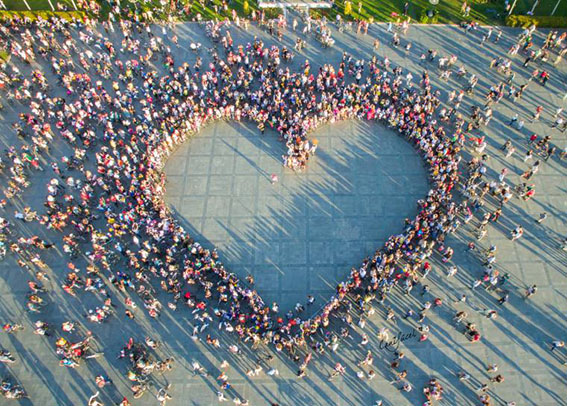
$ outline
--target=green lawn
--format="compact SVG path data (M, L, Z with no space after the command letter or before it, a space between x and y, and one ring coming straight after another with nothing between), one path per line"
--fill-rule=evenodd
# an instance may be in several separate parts
M232 0L228 10L224 10L222 0L181 0L173 15L179 19L188 20L193 20L199 13L204 20L221 19L226 17L230 17L233 9L241 16L245 16L244 7L245 0ZM165 8L161 5L159 0L147 0L142 1L122 0L121 7L142 12L151 10L154 18L165 18L173 11L170 7L170 1L168 0ZM102 5L102 11L103 19L108 13L109 9L107 1L99 1ZM252 10L257 8L257 4L256 0L248 0L248 15ZM185 6L189 4L189 14L185 13Z
M542 0L538 5L534 11L534 15L538 15L547 16L551 14L557 3L557 0ZM567 17L567 0L561 0L555 12L555 16ZM524 9L529 11L534 3L530 3Z
M8 10L21 11L26 11L28 10L25 4L22 0L3 0ZM27 0L28 3L32 10L32 11L39 10L46 10L51 11L51 8L49 4L48 0ZM67 7L67 11L75 10L74 9L70 0L51 0L54 7L55 7L55 11L59 11L57 7L58 3L66 7Z
M348 16L344 16L345 0L336 0L333 9L312 9L312 15L316 17L325 16L330 19L334 19L338 13L349 19L356 19L360 18L376 21L396 21L392 13L402 14L405 0L352 0L352 13ZM244 16L244 4L247 0L232 0L229 4L229 10L225 11L222 6L222 0L180 0L180 4L190 4L189 14L182 13L179 8L176 13L177 18L192 20L199 14L205 19L223 18L231 15L231 9L235 9L239 15ZM471 7L471 18L483 24L504 24L504 0L468 0ZM435 8L437 15L434 22L441 23L458 23L465 19L461 14L461 8L462 0L441 0ZM409 16L416 22L433 22L430 20L424 21L423 17L426 11L434 7L427 0L410 0L409 5ZM158 0L141 1L136 0L138 11L153 10L155 18L163 18L169 14L169 0L167 8L163 9ZM541 0L533 14L545 16L549 15L558 0ZM524 14L532 8L534 0L518 0L513 14ZM33 10L51 10L47 0L27 0ZM10 10L25 10L25 6L22 0L3 0ZM561 0L561 4L554 15L567 17L567 0ZM71 0L52 0L53 4L60 3L72 10ZM257 8L257 0L248 0L248 13ZM99 0L103 7L103 19L107 14L109 9L108 4L105 0ZM122 6L134 9L134 0L122 0Z
M352 0L352 13L349 17L357 19L362 18L367 19L371 18L375 21L395 21L397 17L391 15L394 13L402 15L405 0L378 1L374 0ZM459 23L465 19L461 14L462 0L440 0L438 5L434 7L426 0L410 0L408 15L415 21L419 22L426 11L434 8L437 12L437 23ZM483 24L503 24L505 9L504 0L495 0L483 3L469 0L471 7L470 17ZM313 14L326 16L335 19L337 12L344 16L344 8L345 0L336 0L334 9L328 10L313 10ZM556 0L541 0L533 14L548 16L556 5ZM524 14L530 10L533 5L533 0L518 0L513 14ZM567 0L563 0L554 15L567 17ZM360 3L362 7L360 14L358 11Z

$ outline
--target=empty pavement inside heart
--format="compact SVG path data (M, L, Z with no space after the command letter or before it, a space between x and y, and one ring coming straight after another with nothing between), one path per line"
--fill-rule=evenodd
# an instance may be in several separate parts
M313 294L321 306L334 291L335 285L347 276L351 267L359 265L362 259L381 247L386 239L402 230L404 218L415 216L417 200L425 196L428 188L426 171L421 159L411 145L393 131L380 124L354 121L347 121L321 127L309 136L319 140L319 148L304 172L298 173L283 167L281 157L285 152L276 132L267 131L263 136L252 124L218 123L208 126L180 147L170 158L165 167L168 181L166 200L183 225L196 241L208 248L216 247L225 266L242 278L249 274L254 276L257 290L267 303L276 301L285 312L299 302L304 303L308 294ZM272 184L270 178L272 174L278 175L278 183Z

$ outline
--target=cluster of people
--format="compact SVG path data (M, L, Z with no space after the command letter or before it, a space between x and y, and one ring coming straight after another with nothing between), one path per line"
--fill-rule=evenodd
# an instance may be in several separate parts
M19 385L15 383L10 379L3 379L0 388L0 392L4 398L9 399L21 399L27 397L25 390Z
M405 88L401 68L392 72L375 57L368 63L345 53L339 67L325 65L313 73L307 61L298 73L284 66L287 50L267 49L259 38L244 46L234 47L228 31L220 38L226 57L213 53L208 69L204 69L200 57L194 66L175 64L168 44L148 34L149 47L135 59L134 54L144 49L134 35L135 23L120 23L124 38L120 58L111 42L94 32L94 22L52 20L33 23L15 21L2 32L11 45L12 54L24 62L41 58L52 65L52 74L67 93L65 97L56 96L43 78L26 84L29 90L23 100L30 103L30 113L23 113L14 127L24 141L31 139L35 154L46 153L57 131L72 149L71 155L62 157L63 169L55 161L50 165L54 175L47 186L46 213L36 216L40 223L61 233L65 249L72 259L64 290L74 296L78 289L98 291L106 303L88 312L87 319L100 324L111 314L109 293L100 276L105 274L119 289L135 288L151 317L159 317L161 305L151 287L155 279L172 296L168 306L175 310L180 301L197 313L202 325L194 327L202 332L213 314L244 339L274 344L277 351L287 350L293 357L305 338L328 326L331 313L347 303L348 294L367 304L373 295L384 295L398 281L413 278L425 259L433 253L433 243L442 241L447 227L455 217L457 208L451 201L451 192L457 183L460 146L446 138L443 127L436 125L435 110L441 103L425 72L419 88ZM420 212L415 220L407 222L403 233L388 240L385 249L366 259L337 290L337 295L314 317L303 321L299 310L283 318L267 306L256 291L225 269L215 252L203 248L175 221L164 202L165 180L162 168L171 150L209 123L221 119L254 121L262 132L267 125L277 131L286 142L285 165L301 171L318 145L308 139L308 133L323 123L347 119L380 121L400 132L414 145L428 165L433 186L427 197L419 202ZM98 51L81 54L80 68L68 56L80 47L69 38L72 27L83 33L78 40ZM88 278L78 277L77 255L79 244L86 244ZM77 363L64 342L60 347L64 366L75 367ZM30 311L41 312L40 288L30 294ZM19 83L22 74L11 66L4 78L9 84ZM160 76L149 63L160 58L167 72ZM409 263L401 272L396 266L403 257ZM218 296L220 305L213 309L206 305ZM21 160L14 150L15 177ZM21 44L14 37L21 33L25 43ZM128 271L119 270L118 263L125 263ZM38 70L33 77L45 78ZM117 72L109 86L111 72ZM207 342L216 342L209 334ZM133 312L126 308L128 318Z
M72 342L62 336L58 338L55 342L56 353L60 356L60 366L71 368L75 368L79 366L81 361L86 359L98 357L98 353L93 353L90 343L93 337L88 334L85 338L76 342ZM44 323L41 327L44 331L48 330L49 326Z

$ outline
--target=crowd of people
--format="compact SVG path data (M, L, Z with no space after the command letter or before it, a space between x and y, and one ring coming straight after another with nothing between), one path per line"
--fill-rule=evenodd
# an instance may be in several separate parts
M472 136L474 129L488 125L494 105L501 100L508 82L491 87L484 109L475 109L468 120L458 111L466 93L472 93L479 78L469 76L466 91L450 94L445 108L439 91L434 90L427 70L416 84L410 72L374 55L368 62L345 52L338 67L326 64L314 69L307 60L297 72L285 65L295 57L286 47L268 46L258 37L246 44L234 44L228 22L210 23L207 31L219 41L206 63L199 56L194 64L175 61L171 48L178 47L177 37L163 28L163 36L156 35L148 24L120 19L116 26L105 22L104 29L122 34L119 43L98 32L96 20L52 20L15 20L0 27L2 40L9 44L12 61L0 74L1 85L14 105L27 107L12 126L22 146L9 148L2 166L8 178L1 204L5 209L30 186L35 172L50 171L43 213L28 206L14 214L16 221L37 222L61 236L63 251L70 257L62 291L74 297L81 291L94 291L103 301L86 315L87 323L102 323L116 315L113 300L124 300L124 316L133 319L137 301L151 318L158 318L165 307L155 288L168 292L166 307L173 311L183 307L190 309L195 320L192 336L206 337L206 342L216 347L220 343L208 327L214 319L226 331L255 346L266 345L287 354L298 363L298 377L305 376L312 352L323 353L338 346L338 335L348 336L354 311L363 321L396 285L408 294L431 271L431 256L439 251L444 262L450 262L454 250L445 244L446 236L470 221L490 196L501 204L480 222L479 236L490 222L497 222L503 206L511 198L513 190L503 180L486 180L486 140ZM204 248L188 234L169 210L164 198L167 185L163 167L173 150L207 125L219 120L251 121L261 137L267 127L276 131L286 143L282 164L296 171L305 170L318 145L308 134L323 124L349 119L375 121L396 130L415 147L427 166L432 189L418 203L418 215L406 221L402 232L391 237L337 286L335 295L312 316L305 317L303 304L283 316L275 304L264 303L251 278L244 281L225 267L215 250ZM55 246L37 236L20 236L12 220L1 218L0 233L11 238L10 250L16 255L19 266L32 271L35 279L29 282L28 310L41 318L46 291L41 284L47 277L42 251ZM74 368L87 354L88 338L79 340L58 339L55 344L63 366ZM148 364L155 366L141 347L130 342L124 351L133 362L133 394L145 392L143 376ZM434 49L420 58L430 61L447 80L458 62L457 56L439 57ZM504 284L494 264L496 247L486 254L486 271L480 284ZM441 398L443 389L434 378L424 389L428 403ZM426 341L429 329L423 322L432 303L420 310L420 341ZM49 158L53 148L62 139L68 152L56 161ZM462 162L461 150L472 144L478 154L468 162ZM473 341L480 341L480 332L469 322L465 333ZM533 154L552 155L549 138ZM38 319L36 334L49 336L48 324ZM562 44L556 36L543 49L549 52ZM520 36L518 44L530 43L533 29ZM157 399L164 405L171 397L163 387ZM228 378L220 374L220 391L229 389ZM413 388L402 376L400 389L409 392ZM17 65L21 63L31 66L28 78ZM528 181L537 171L535 164L525 175ZM61 326L62 333L73 334L73 326ZM400 45L399 32L394 34L392 46ZM345 372L339 363L331 377ZM466 197L459 203L452 197L458 192ZM89 400L90 406L100 404L96 395ZM458 174L463 165L467 167L465 179ZM49 66L50 71L41 71L39 65ZM541 57L536 50L531 61ZM523 51L532 52L533 43ZM503 72L512 75L509 65ZM512 239L522 237L518 230Z

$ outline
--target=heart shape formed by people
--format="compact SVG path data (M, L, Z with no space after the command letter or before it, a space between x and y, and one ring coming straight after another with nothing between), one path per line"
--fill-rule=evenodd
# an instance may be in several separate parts
M338 80L332 68L320 71L317 80L306 71L291 78L288 72L272 72L273 78L261 82L262 90L253 94L252 100L274 91L273 85L278 86L287 83L293 90L274 94L275 106L267 102L260 105L241 104L241 93L228 91L234 100L224 100L222 107L217 102L220 98L201 98L201 103L194 106L190 116L174 131L163 135L163 140L149 145L146 160L148 167L141 184L147 198L151 199L160 216L170 218L165 222L170 230L177 230L174 241L190 247L192 258L184 261L183 278L193 285L197 279L204 290L206 299L212 299L215 285L224 309L217 305L214 310L218 317L237 323L236 331L243 337L248 331L254 337L278 331L276 345L283 346L281 333L289 334L297 329L300 336L316 333L319 327L328 327L330 314L344 304L351 292L359 301L371 298L376 291L385 294L398 279L410 279L424 259L430 255L436 242L444 237L447 213L454 214L451 191L458 179L459 143L445 137L443 128L436 126L434 114L439 101L431 91L427 78L422 82L423 92L401 88L399 77L392 82L375 67L371 67L372 77L364 84L337 85ZM266 124L277 130L288 147L288 154L283 157L286 165L295 169L304 168L312 151L307 134L322 124L350 119L382 120L401 134L418 150L427 166L433 187L424 199L418 200L419 212L413 221L408 220L402 233L388 238L383 248L364 260L360 267L352 269L347 278L336 286L336 292L315 315L307 319L299 315L301 309L284 319L277 314L279 310L271 309L254 288L245 284L218 261L218 256L194 242L172 216L165 203L165 176L161 171L171 152L191 135L213 121L221 118L238 121L247 117L256 122L262 133ZM195 306L195 300L188 291L185 296L191 306ZM314 91L314 81L322 94L318 98ZM204 75L205 88L212 79ZM176 273L179 265L171 267Z
M335 286L347 276L350 268L359 264L360 260L382 246L391 233L398 230L404 219L415 215L415 202L428 191L427 175L421 160L409 143L381 124L348 120L325 126L311 133L311 138L318 138L318 150L304 171L299 172L283 167L281 156L284 151L275 131L268 131L263 135L250 123L222 122L209 125L198 135L180 146L166 163L167 186L166 201L189 234L208 249L216 248L224 265L242 279L252 274L255 287L267 303L277 302L282 312L287 312L311 295L316 301L305 309L302 316L310 316L324 300L333 295Z

